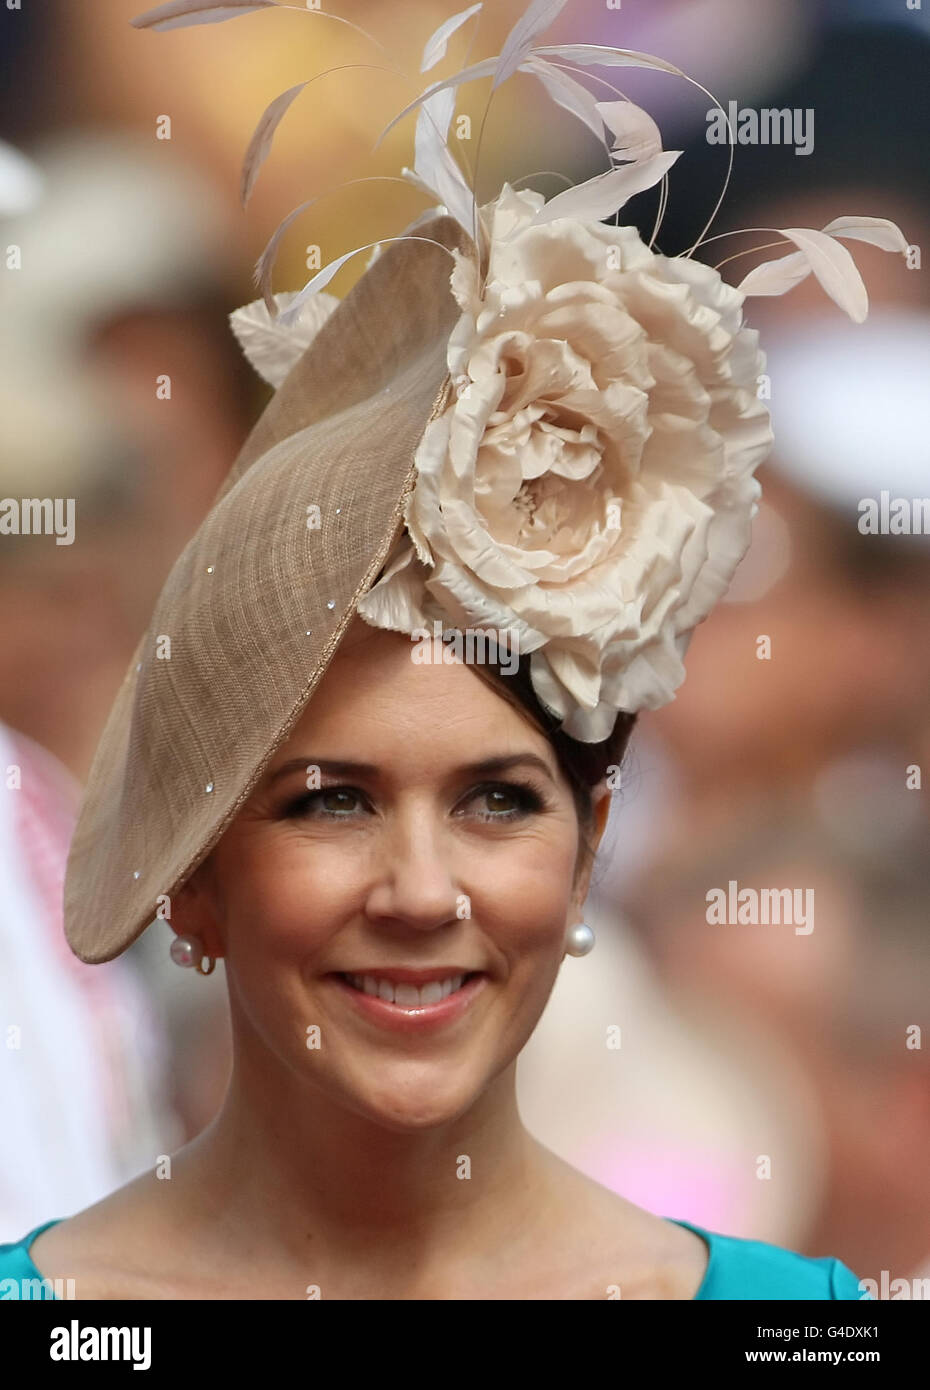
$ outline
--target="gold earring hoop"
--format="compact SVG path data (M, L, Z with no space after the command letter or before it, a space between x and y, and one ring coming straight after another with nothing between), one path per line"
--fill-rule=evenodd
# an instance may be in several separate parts
M213 971L216 963L216 959L205 955L197 964L196 968L199 973L204 976L210 975ZM204 964L209 960L209 966Z

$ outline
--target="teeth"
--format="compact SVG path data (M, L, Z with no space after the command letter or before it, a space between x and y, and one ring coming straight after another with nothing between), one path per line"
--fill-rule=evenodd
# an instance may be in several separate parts
M433 981L421 987L408 983L395 984L384 978L348 974L345 978L356 989L387 1002L395 1003L403 1007L421 1007L435 1004L462 987L465 976L459 975L440 981Z

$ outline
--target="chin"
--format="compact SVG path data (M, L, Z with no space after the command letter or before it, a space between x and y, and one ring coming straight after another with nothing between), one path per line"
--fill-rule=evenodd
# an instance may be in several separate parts
M477 1077L471 1084L465 1084L459 1079L454 1083L438 1077L414 1077L398 1078L394 1085L386 1079L375 1091L369 1088L346 1096L347 1104L365 1119L394 1133L416 1133L452 1123L468 1112L484 1092Z

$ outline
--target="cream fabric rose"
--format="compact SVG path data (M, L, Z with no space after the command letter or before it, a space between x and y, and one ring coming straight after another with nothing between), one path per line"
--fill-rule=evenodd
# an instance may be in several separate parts
M406 530L379 581L359 603L358 612L370 624L411 633L438 618L448 625L506 630L521 653L530 653L533 689L569 735L588 743L610 734L618 711L657 708L671 700L685 676L682 660L692 631L724 593L747 546L761 488L752 474L773 445L768 412L757 396L757 378L765 369L757 332L742 326L743 295L701 262L653 254L634 228L561 219L533 226L543 196L505 186L496 202L483 210L490 233L490 263L483 293L471 263L458 255L451 285L462 313L449 342L448 362L457 394L443 415L429 425L416 454L417 479L405 513Z

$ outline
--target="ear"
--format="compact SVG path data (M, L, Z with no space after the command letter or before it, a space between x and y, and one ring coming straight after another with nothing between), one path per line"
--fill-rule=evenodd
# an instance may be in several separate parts
M225 954L224 942L215 906L215 897L207 861L200 866L173 896L169 924L176 935L185 935L199 939L203 947L204 954L214 959L222 958Z
M580 916L588 893L595 856L607 826L612 799L610 790L604 783L599 783L592 795L594 821L591 836L592 853L585 856L577 875L572 897L572 908L577 920Z

